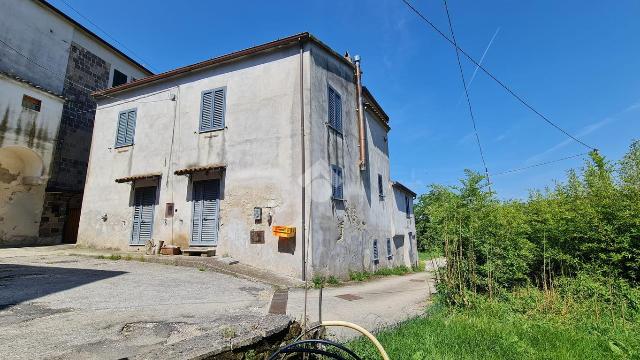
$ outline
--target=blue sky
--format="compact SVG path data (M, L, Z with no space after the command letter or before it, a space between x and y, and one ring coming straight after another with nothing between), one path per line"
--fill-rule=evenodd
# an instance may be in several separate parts
M399 0L361 1L182 1L102 1L64 0L134 52L123 50L159 72L308 30L340 53L360 54L363 61L364 81L391 117L390 149L393 177L422 194L430 183L455 184L465 168L481 170L482 166L465 102L454 49L428 27ZM483 65L551 119L611 159L618 159L626 150L631 140L640 136L640 4L637 0L603 1L472 1L450 0L449 6L459 45L478 60L484 55ZM568 139L517 102L479 70L470 85L470 95L490 174L585 152L586 148ZM531 188L540 188L564 177L566 169L582 165L581 157L493 178L494 188L502 198L525 197ZM416 7L448 34L446 16L442 1L412 0ZM100 35L105 34L59 0L50 2ZM469 81L476 66L463 60L464 73Z

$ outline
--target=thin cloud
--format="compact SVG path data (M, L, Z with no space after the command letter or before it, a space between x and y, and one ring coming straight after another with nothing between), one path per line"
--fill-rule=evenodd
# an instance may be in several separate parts
M604 119L591 124L584 127L580 132L576 134L576 137L581 138L590 134L608 124L616 120L612 117L608 117ZM568 138L546 150L527 159L526 163L536 162L543 158L547 155L552 153L568 145L575 140Z
M494 33L488 44L485 49L478 63L475 68L473 73L467 85L467 89L470 89L471 85L473 82L476 76L479 69L479 66L482 65L485 58L496 37L499 32L501 28L499 26ZM457 104L459 105L465 95L464 91L459 98Z
M460 145L466 143L471 140L474 136L475 134L474 132L470 132L458 140L458 144Z

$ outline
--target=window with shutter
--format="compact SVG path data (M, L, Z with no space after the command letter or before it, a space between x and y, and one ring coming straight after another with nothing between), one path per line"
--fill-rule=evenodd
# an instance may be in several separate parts
M153 220L154 207L156 194L156 189L155 185L150 187L143 187L135 188L134 199L134 213L133 215L131 243L133 245L143 245L152 238Z
M382 200L384 198L383 181L382 175L380 174L378 174L378 184L379 196Z
M202 92L200 122L200 132L205 132L215 130L223 129L225 121L225 88L220 88L216 89L208 90Z
M408 196L405 196L405 203L406 209L405 207L406 217L409 218L411 217L410 200Z
M137 112L137 110L135 109L119 112L117 128L116 141L115 147L119 147L133 145L135 132Z
M342 109L341 96L334 89L329 86L328 89L328 124L334 129L339 132L342 132Z
M374 262L378 262L379 260L378 240L374 239L373 242L373 260Z
M331 174L332 194L332 198L341 200L343 197L343 183L344 185L343 176L343 172L342 168L336 165L331 165Z
M389 238L386 239L387 249L387 259L391 260L393 256L392 247L391 239Z

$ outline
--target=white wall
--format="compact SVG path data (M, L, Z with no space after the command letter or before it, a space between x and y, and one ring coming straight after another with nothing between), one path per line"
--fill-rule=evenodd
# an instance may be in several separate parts
M293 225L299 228L301 203L298 180L300 172L299 99L298 49L286 49L257 58L252 58L117 95L128 101L118 101L108 98L100 101L97 109L92 146L79 230L78 244L103 248L140 249L128 246L131 233L132 208L131 185L114 183L116 178L161 172L160 187L154 217L153 238L184 247L189 247L191 215L190 186L189 177L173 175L175 170L213 164L227 164L222 180L222 192L220 204L220 228L217 252L222 255L228 254L248 264L299 277L301 270L301 247L298 239L293 240L293 253L282 251L277 238L272 235L266 219L269 212L273 217L273 225ZM198 133L201 91L226 86L226 117L224 130L205 133ZM118 112L137 107L137 119L134 146L114 149ZM249 230L265 230L265 244L249 244ZM263 207L263 224L254 224L253 207ZM174 202L176 211L173 218L165 218L165 203Z
M111 65L110 86L114 67L131 77L140 78L145 76L144 71L59 15L33 0L0 0L0 39L33 61L32 62L0 43L0 70L14 73L56 93L62 93L69 55L71 42L75 42L100 57ZM47 70L33 63L34 62L44 66Z
M62 99L0 74L0 245L22 245L37 243L37 239L47 177L49 172L56 135L60 122L63 104ZM22 99L25 94L42 101L40 111L22 108Z

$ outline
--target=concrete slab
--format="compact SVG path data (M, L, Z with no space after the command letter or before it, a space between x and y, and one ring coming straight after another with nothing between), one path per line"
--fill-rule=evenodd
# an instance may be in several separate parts
M84 358L113 359L151 353L158 359L165 349L193 349L205 353L241 342L281 327L290 320L285 315L266 315L273 292L272 286L203 269L164 265L140 261L111 260L46 254L35 249L21 251L0 251L0 358L22 359L45 358Z

